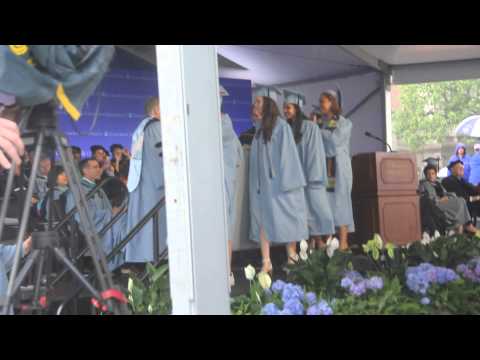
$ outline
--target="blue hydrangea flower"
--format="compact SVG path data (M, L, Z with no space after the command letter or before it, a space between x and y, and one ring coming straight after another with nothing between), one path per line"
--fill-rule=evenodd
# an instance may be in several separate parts
M424 297L420 300L421 304L425 305L429 305L430 303L430 299L428 297Z
M272 303L268 303L262 308L262 312L260 312L264 315L279 315L280 311L276 305Z
M350 293L355 296L359 296L363 295L366 291L367 290L365 281L361 281L357 283L352 285L350 288Z
M303 315L304 313L304 307L302 303L302 302L297 299L293 298L284 303L284 310L287 309L293 314L291 315Z
M307 292L309 293L306 293L305 298L308 305L312 305L316 303L317 301L317 299L315 293L311 292Z
M306 315L321 315L321 310L317 304L316 304L309 307L306 312Z
M278 294L282 292L286 284L284 281L280 280L276 280L272 285L271 288L274 293Z
M344 277L343 279L342 277L341 283L341 287L344 288L349 288L353 285L353 281L348 277Z
M384 285L382 277L374 276L367 280L366 285L368 289L374 290L378 290L382 289Z
M428 263L423 263L415 267L409 267L406 272L407 286L413 292L425 295L432 284L445 284L458 279L458 275L452 270L447 268L434 266Z
M328 304L326 301L322 300L317 304L321 311L321 314L324 315L331 315L333 314L333 310L332 309Z
M282 296L282 301L285 303L292 299L295 299L300 301L304 299L304 292L302 288L298 285L288 283L284 285Z

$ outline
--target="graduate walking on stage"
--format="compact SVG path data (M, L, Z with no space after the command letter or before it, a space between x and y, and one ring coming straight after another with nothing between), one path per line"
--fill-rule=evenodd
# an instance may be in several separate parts
M230 287L234 286L235 282L231 266L232 261L233 245L232 241L233 237L233 231L236 221L236 215L235 197L236 199L237 173L238 169L243 158L243 150L239 140L233 128L231 119L228 114L221 111L222 131L223 154L224 164L225 187L228 229L228 243L229 265L229 271L230 275L229 280ZM220 104L222 105L223 96L230 96L224 87L220 85Z
M164 196L163 158L159 100L156 96L148 100L145 107L147 118L142 121L133 133L132 140L132 151L127 185L129 193L129 197L127 221L127 231L129 231L142 220L142 219ZM153 240L153 222L151 219L125 247L125 263L141 263L152 262L155 258ZM165 250L167 245L166 212L165 205L159 211L159 252L161 253Z
M304 189L306 184L300 160L290 126L285 120L280 117L278 107L271 96L275 96L275 92L271 88L261 87L254 90L255 97L252 112L257 130L252 143L250 157L249 181L251 222L250 227L250 238L255 241L260 242L263 261L262 272L272 272L272 264L270 258L270 242L285 244L288 258L290 263L297 260L296 242L303 240L308 238L307 217Z
M288 122L292 129L293 135L297 148L306 182L305 195L308 213L308 228L312 247L323 247L330 236L335 233L334 221L326 189L328 181L325 150L322 135L318 126L307 118L302 111L305 101L305 97L300 94L284 90L284 114Z
M340 250L348 250L348 233L355 231L353 216L351 193L353 179L350 152L350 145L352 126L352 122L341 115L341 108L339 102L339 93L332 90L332 91L325 92L320 95L320 108L322 116L320 123L320 127L324 142L327 160L327 170L330 181L327 189L333 215L335 225L338 229L340 244Z

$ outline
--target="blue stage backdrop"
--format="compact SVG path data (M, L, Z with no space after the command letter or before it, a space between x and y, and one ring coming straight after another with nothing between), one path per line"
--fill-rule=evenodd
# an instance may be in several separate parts
M59 126L67 135L71 144L81 147L83 157L90 156L90 146L99 144L109 149L111 144L118 143L130 149L132 132L144 117L144 104L147 98L158 93L156 70L154 66L122 50L117 50L115 58L109 71L96 90L88 99L83 109L81 118L74 126L66 113L62 111L60 113ZM231 95L223 99L223 110L231 115L237 135L253 125L250 119L251 105L251 82L247 80L224 79L220 78L220 82Z

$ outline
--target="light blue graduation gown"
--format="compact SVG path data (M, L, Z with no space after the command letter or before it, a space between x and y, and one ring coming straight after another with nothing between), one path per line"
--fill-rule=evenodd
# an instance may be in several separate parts
M4 301L7 293L8 285L8 280L7 273L12 269L16 249L16 245L8 245L0 244L0 301ZM23 258L23 246L21 249L21 255Z
M129 199L127 223L127 230L130 231L164 196L163 158L161 145L161 124L159 120L153 120L149 119L144 120L134 132L132 147L133 151L130 166L128 185L129 191ZM142 263L154 261L153 240L153 218L143 228L127 245L125 249L125 261L131 263ZM167 243L166 214L165 205L159 210L159 253L166 249Z
M305 192L308 214L308 225L310 236L330 235L335 233L335 229L333 217L326 189L328 181L325 150L322 135L318 126L314 123L307 120L303 120L301 129L302 137L300 141L297 145L299 155L307 185L305 188Z
M98 234L113 217L111 204L104 191L101 188L94 196L87 201L88 211L93 221L94 226L97 233ZM121 241L126 223L125 213L110 230L106 232L101 241L102 248L106 257L110 253L114 246ZM83 177L81 183L85 196L97 185ZM66 212L68 213L71 209L75 207L75 203L73 194L70 190L67 194L66 205ZM122 255L121 253L108 263L109 269L113 270L122 264ZM79 224L80 222L80 218L77 210L74 218ZM83 226L80 224L80 231L84 231Z
M340 115L337 126L334 130L320 129L323 137L327 157L335 157L335 191L328 193L335 224L335 226L348 226L349 232L355 232L351 195L352 187L352 170L350 152L350 143L352 127L352 122Z
M236 196L237 171L243 158L243 152L241 144L233 128L231 119L228 114L222 113L221 117L222 119L222 136L223 148L224 170L225 180L226 202L229 237L228 239L232 240L234 226L236 222L235 200Z
M250 209L251 222L250 227L250 239L259 242L261 229L263 228L269 241L276 243L286 243L308 239L307 212L304 190L306 184L298 153L290 127L284 119L278 117L272 136L271 141L265 144L262 135L254 137L251 148L249 173Z

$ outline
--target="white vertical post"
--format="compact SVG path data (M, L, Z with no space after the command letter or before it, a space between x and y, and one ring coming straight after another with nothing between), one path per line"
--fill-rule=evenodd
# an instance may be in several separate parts
M385 138L387 143L393 146L393 135L392 118L391 95L392 75L384 74L383 77L383 108L385 120Z
M214 46L164 45L156 45L164 165L171 294L174 314L230 314L228 288L227 251L227 231L224 194L224 185L219 98L217 53Z

